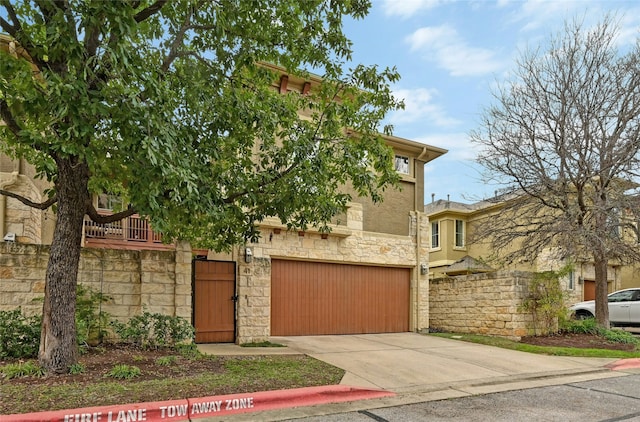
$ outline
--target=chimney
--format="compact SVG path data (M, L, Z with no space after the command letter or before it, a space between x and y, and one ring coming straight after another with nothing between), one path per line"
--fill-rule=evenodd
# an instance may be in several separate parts
M432 193L431 195L432 203L436 202L435 201L435 193Z

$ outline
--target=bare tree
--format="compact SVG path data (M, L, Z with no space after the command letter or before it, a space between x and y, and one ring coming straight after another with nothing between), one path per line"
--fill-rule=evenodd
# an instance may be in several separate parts
M609 327L607 299L607 270L611 263L623 264L640 260L637 227L634 223L640 211L637 183L640 146L640 50L638 44L624 52L617 47L618 25L614 17L608 16L596 26L588 29L580 22L566 23L564 30L551 39L547 50L538 49L526 51L517 61L513 74L493 92L495 103L485 109L479 129L471 133L472 140L483 148L477 160L484 168L486 180L502 187L504 206L490 224L481 224L474 236L488 242L507 259L536 259L541 253L553 250L563 258L590 258L595 266L596 290L596 319L601 326Z

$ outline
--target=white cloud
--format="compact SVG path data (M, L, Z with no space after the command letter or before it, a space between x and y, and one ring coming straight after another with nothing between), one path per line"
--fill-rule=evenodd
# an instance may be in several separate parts
M448 153L438 159L439 162L446 161L474 161L479 150L479 146L472 143L469 139L469 134L459 132L457 133L447 133L428 135L421 137L414 138L416 141L441 148L447 149Z
M459 34L456 29L448 25L443 25L435 27L424 27L417 30L405 39L409 44L412 51L421 51L427 59L435 61L440 67L445 69L453 76L464 76L483 75L498 71L508 66L509 62L497 57L496 52L489 49L470 46Z
M630 8L630 2L623 0L592 1L588 2L575 0L569 1L529 0L522 2L512 2L511 4L520 6L511 15L509 22L514 23L521 23L520 32L525 33L540 31L546 35L552 35L556 31L561 30L563 22L569 22L575 19L584 22L585 27L592 26L601 21L606 14L612 13L620 19L621 27L621 34L624 41L628 43L633 42L638 34L638 29L640 8Z
M451 2L453 0L384 0L383 5L383 10L386 16L399 16L402 18L408 18L421 11L435 8L445 3Z
M415 89L394 89L393 93L395 97L404 101L405 105L405 109L396 111L391 114L388 119L392 125L396 125L415 122L428 122L439 127L448 127L455 126L461 123L460 121L447 115L440 105L434 104L434 98L437 94L437 90L431 90L423 88Z

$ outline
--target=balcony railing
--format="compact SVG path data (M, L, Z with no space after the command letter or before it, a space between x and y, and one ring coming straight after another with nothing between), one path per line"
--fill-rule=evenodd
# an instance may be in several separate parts
M84 223L84 229L85 245L89 247L98 247L118 249L158 249L167 250L174 249L175 245L162 243L162 234L152 230L148 221L136 214L116 222L101 224L85 218Z

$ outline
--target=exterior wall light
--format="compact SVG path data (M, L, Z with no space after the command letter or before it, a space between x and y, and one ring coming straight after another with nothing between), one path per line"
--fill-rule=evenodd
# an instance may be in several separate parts
M253 254L251 249L248 247L246 247L245 250L245 262L247 263L251 263L252 261Z

